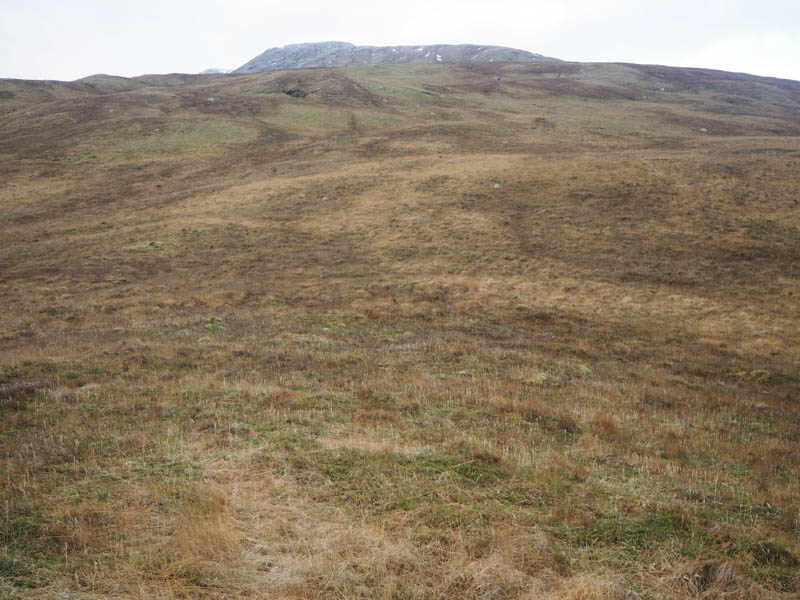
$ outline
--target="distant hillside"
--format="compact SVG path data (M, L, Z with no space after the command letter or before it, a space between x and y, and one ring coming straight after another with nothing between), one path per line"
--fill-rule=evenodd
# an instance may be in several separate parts
M495 46L465 45L389 46L386 47L358 46L344 42L323 42L296 44L267 50L234 71L240 73L289 69L321 67L342 67L381 64L388 64L452 62L528 62L539 60L557 60L537 54L517 49Z

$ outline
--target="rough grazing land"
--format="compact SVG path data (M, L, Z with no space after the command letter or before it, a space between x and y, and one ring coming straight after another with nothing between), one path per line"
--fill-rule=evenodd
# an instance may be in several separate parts
M800 83L707 71L554 62L523 64L417 65L206 76L94 77L71 83L2 80L0 88L0 598L313 598L790 599L800 592Z

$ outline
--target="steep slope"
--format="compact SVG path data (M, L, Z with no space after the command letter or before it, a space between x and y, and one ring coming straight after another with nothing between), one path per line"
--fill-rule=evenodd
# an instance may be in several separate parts
M320 67L345 67L366 65L451 62L504 62L513 61L526 62L538 60L554 60L540 55L521 50L496 46L454 45L390 46L386 47L358 46L344 42L324 42L288 45L284 47L269 49L237 69L237 73Z
M791 600L800 592L800 444L800 82L659 66L530 62L388 65L221 75L152 75L131 79L97 76L70 83L0 80L0 474L1 597L242 598L611 598Z

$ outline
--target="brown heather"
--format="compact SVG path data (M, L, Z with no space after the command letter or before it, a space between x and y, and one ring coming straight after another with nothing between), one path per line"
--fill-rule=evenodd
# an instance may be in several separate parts
M408 65L219 76L95 77L72 83L0 81L0 598L300 598L789 599L800 594L800 83L715 72L626 65L536 64Z

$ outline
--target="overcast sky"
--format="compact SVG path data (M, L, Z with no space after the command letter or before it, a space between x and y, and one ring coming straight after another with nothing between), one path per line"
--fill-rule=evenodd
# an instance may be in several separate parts
M71 80L97 73L131 76L147 73L198 72L209 67L236 68L266 49L293 43L336 40L363 45L415 45L441 43L493 44L519 48L567 60L584 61L618 61L713 68L800 80L800 0L500 0L0 0L0 77Z

